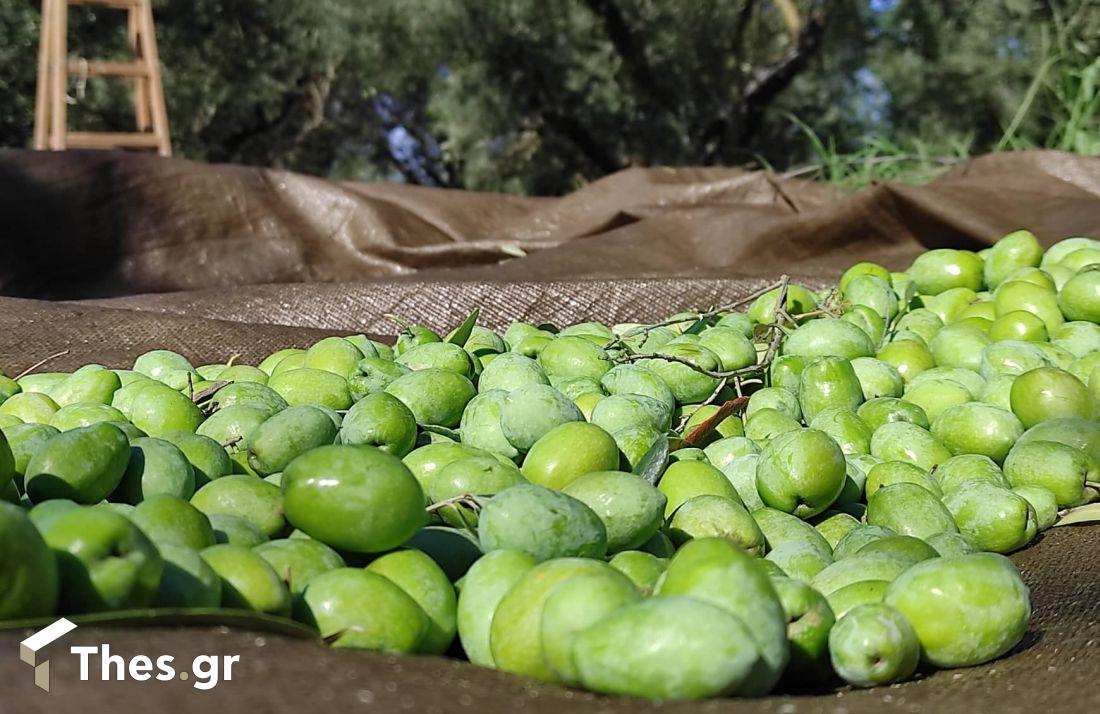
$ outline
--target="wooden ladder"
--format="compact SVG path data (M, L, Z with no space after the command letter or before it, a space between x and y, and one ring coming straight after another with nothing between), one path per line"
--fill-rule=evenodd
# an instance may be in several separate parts
M171 146L150 0L42 0L42 16L36 101L34 147L40 150L95 149L117 148L155 150L162 156L171 156ZM132 79L137 132L80 132L68 130L66 97L69 79L73 76L119 77ZM67 47L68 7L78 5L99 6L127 11L129 40L134 54L134 61L69 60Z

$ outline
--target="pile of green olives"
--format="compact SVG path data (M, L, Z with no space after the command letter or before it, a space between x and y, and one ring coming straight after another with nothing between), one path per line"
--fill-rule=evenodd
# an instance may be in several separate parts
M306 349L281 349L256 364L194 364L178 353L145 352L127 370L89 364L71 373L38 372L0 381L0 621L156 608L225 608L291 618L313 628L332 646L395 653L451 654L486 667L602 693L669 700L880 684L909 679L918 667L961 668L1001 657L1022 642L1032 613L1028 590L1008 555L1100 492L1100 241L1075 236L1044 250L1031 232L1017 230L984 251L930 249L900 273L869 262L852 266L832 289L817 292L785 278L742 303L673 315L657 324L512 324L499 334L469 319L449 334L405 324L393 345L359 335L326 337Z

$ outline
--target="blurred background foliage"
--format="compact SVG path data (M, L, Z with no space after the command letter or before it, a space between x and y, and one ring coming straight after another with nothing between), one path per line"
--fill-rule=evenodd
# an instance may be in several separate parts
M340 179L395 180L428 185L549 195L562 193L617 169L637 165L745 165L819 177L855 188L877 179L922 181L967 155L995 150L1042 147L1100 154L1100 0L336 0L153 0L176 154L193 159L281 167ZM27 147L32 133L39 11L36 0L0 0L0 146ZM118 80L73 79L70 126L106 130L132 129L128 87ZM124 17L106 9L72 9L69 36L71 57L125 57Z

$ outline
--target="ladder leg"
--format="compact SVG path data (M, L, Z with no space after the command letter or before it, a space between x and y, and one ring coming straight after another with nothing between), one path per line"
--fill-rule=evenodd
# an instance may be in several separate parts
M136 126L138 132L146 132L150 130L151 122L148 88L149 76L144 76L134 77L133 86ZM135 58L139 61L144 60L141 44L141 34L140 30L141 22L140 12L138 8L129 8L128 13L128 32L130 44Z
M52 27L51 19L53 0L42 0L42 7L40 31L36 93L34 139L34 149L39 150L48 149L50 116L49 109L50 66L51 59L50 50L50 35Z
M140 9L141 15L139 29L141 47L144 59L149 64L149 80L148 84L153 133L157 136L159 143L158 153L162 156L171 156L171 147L166 109L157 48L150 0L142 0Z
M49 147L54 150L64 150L67 145L67 106L65 101L67 86L67 0L53 0L54 12L52 17L50 51L50 132Z

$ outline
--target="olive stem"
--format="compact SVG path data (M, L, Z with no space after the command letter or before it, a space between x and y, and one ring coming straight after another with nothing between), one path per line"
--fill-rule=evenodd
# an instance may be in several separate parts
M208 387L193 394L191 398L193 402L197 404L210 399L219 391L232 383L227 381L219 381ZM189 372L188 377L189 383L189 387L193 392L193 386L191 383L191 376Z
M725 371L710 370L700 367L688 359L673 355L668 355L656 353L638 353L627 355L621 355L610 360L619 363L626 363L648 359L669 361L685 365L702 374L717 379L726 379L739 376L753 374L759 371L764 365L756 364L735 370Z
M728 384L729 377L722 377L719 381L716 387L710 396L703 402L699 406L699 408L712 404L717 398L720 393ZM676 432L681 433L688 423L693 414L685 414L681 419L675 430Z
M466 505L476 509L481 507L481 503L474 494L466 493L457 496L451 497L432 504L426 507L427 513L432 513L448 506L462 505Z
M70 350L66 349L41 360L32 365L14 377L12 381L17 381L27 376L46 364L53 360L69 354Z
M695 321L706 319L721 313L738 308L780 287L782 281L761 288L738 300L704 311L696 313ZM604 350L609 349L622 342L627 338L640 335L646 335L655 328L666 327L688 322L688 318L671 318L662 322L635 327L614 338L604 345Z

